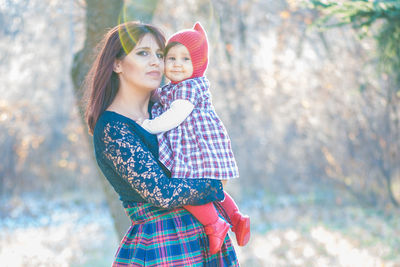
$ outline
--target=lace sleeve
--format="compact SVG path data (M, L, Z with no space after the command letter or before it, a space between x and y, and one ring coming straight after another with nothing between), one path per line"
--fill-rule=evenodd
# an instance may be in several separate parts
M96 140L100 149L100 153L107 164L111 168L123 179L127 181L139 194L143 198L155 206L163 208L173 208L186 205L201 205L210 202L224 199L222 184L219 180L205 179L184 179L168 178L164 173L154 158L153 154L145 147L137 136L130 130L126 124L118 122L105 124L104 133Z

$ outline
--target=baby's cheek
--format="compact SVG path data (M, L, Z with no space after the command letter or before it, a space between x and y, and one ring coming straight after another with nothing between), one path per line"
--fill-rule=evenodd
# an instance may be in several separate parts
M170 69L167 67L166 67L164 72L165 76L169 79L171 79L170 73Z
M164 66L165 66L165 71L169 71L172 67L172 64L170 62L166 62Z

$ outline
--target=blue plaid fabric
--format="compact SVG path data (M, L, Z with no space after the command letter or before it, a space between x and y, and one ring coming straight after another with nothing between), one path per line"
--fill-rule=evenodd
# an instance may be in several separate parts
M160 209L147 203L136 203L129 206L125 209L126 213L132 221L132 225L127 232L120 244L115 256L112 267L127 266L203 266L207 267L232 266L239 266L235 252L229 236L227 236L220 252L216 254L210 255L208 249L208 239L204 232L204 228L192 215L182 208L171 210Z

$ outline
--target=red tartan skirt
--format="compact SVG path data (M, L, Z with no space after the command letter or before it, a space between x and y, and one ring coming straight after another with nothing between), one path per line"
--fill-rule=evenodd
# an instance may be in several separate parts
M216 254L210 255L208 247L208 239L204 232L203 226L188 212L182 208L171 210L160 209L147 203L137 203L125 208L126 214L130 217L132 224L122 240L116 253L112 267L127 266L206 266L212 267L225 266L239 266L234 249L228 234L220 252Z

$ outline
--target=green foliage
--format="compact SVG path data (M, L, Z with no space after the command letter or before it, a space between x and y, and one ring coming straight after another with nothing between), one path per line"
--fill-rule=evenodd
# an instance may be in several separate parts
M306 2L310 7L321 12L321 16L313 24L321 29L327 29L346 25L350 25L359 31L360 39L372 33L370 29L373 25L377 25L378 29L377 33L373 35L377 42L377 46L381 71L386 74L392 77L397 87L395 91L400 92L400 1L398 0L352 0L348 1L314 0Z
M388 73L393 75L395 79L397 87L400 87L400 26L399 19L397 19L397 23L385 23L381 28L379 33L376 38L378 42L378 51L380 58L380 65L383 72ZM397 92L400 93L400 88L397 88Z

